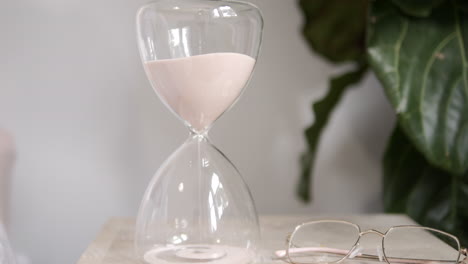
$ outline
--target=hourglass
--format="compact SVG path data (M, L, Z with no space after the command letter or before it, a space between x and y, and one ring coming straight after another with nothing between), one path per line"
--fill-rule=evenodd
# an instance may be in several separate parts
M135 246L138 256L146 263L154 264L179 263L242 264L256 262L259 231L257 215L250 192L235 166L209 141L208 132L213 123L237 101L251 76L260 46L263 22L259 10L249 3L223 0L160 0L141 7L137 16L137 35L140 53L146 74L154 90L165 105L186 125L190 132L189 138L161 166L147 188L140 206L136 225Z

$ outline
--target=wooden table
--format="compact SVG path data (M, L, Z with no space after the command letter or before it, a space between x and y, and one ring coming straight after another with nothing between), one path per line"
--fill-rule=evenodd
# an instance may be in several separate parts
M260 216L260 221L262 237L262 248L261 253L264 263L285 263L277 260L275 262L271 257L274 250L285 248L285 238L293 229L297 225L308 220L321 219L340 219L349 221L360 225L362 229L375 229L381 231L386 231L390 226L398 225L415 224L411 219L404 215L398 215L379 214L375 215L359 215L335 216ZM135 259L133 248L134 219L113 218L105 224L95 240L90 245L78 261L77 264L131 264L142 263ZM381 239L377 236L370 239Z

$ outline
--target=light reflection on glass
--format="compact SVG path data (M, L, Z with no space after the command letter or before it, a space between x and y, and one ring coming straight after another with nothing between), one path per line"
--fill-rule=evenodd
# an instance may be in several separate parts
M205 168L209 167L210 163L210 161L208 159L204 158L202 158L202 166Z
M220 181L219 176L215 173L213 173L211 179L211 188L208 199L209 207L210 211L211 227L214 232L217 228L217 221L223 216L224 210L228 205L224 196L222 192L218 195L219 191L223 189L223 185Z
M213 173L211 180L211 192L212 190L213 194L216 194L221 184L220 183L218 175L215 173Z
M217 210L218 216L220 219L223 214L225 206L226 207L227 207L224 202L221 196L221 202L218 207Z
M169 33L170 43L171 46L179 46L180 44L180 38L179 29L177 28L175 29L170 29Z
M213 17L218 18L220 17L220 13L219 13L218 9L213 9Z
M219 9L221 11L222 17L237 17L237 14L231 7L227 6L220 6Z
M149 57L152 59L156 58L155 57L154 46L154 43L152 39L148 36L147 39L147 43L150 55L149 53Z
M191 56L189 48L189 29L187 27L183 27L185 28L182 28L182 40L184 52L185 56Z
M170 29L168 30L170 46L174 49L175 54L171 54L174 56L181 57L191 56L189 46L190 46L189 39L190 31L189 33L189 28L185 27L183 28L178 28Z
M217 222L218 218L216 214L213 197L213 193L211 191L210 194L208 198L208 200L210 211L210 215L211 231L216 231L217 229Z
M171 243L175 244L179 244L183 241L182 240L179 236L173 236L171 239Z

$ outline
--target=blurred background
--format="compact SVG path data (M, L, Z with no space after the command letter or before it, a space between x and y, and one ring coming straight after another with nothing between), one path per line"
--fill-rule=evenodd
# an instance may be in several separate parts
M162 104L152 90L144 74L139 58L135 36L135 12L146 0L102 0L96 1L17 0L0 2L0 133L9 157L16 153L13 170L0 179L0 211L15 251L28 257L32 263L43 264L75 263L102 226L112 216L134 216L149 180L160 165L187 137L188 131ZM299 156L305 149L303 130L312 122L311 103L324 95L329 77L343 72L347 66L335 67L311 52L300 33L302 17L295 0L252 0L263 12L265 23L263 46L252 81L237 105L217 122L210 133L213 141L233 162L242 173L251 190L260 214L338 214L381 212L381 156L394 122L393 113L378 82L372 74L348 93L333 116L321 142L313 184L313 203L301 203L295 193L300 171Z

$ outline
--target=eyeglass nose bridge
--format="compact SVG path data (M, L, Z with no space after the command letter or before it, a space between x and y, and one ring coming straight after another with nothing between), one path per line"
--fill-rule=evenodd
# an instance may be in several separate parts
M359 233L360 237L361 236L368 234L375 234L380 236L383 237L385 236L385 234L381 232L374 229L369 229L371 230L367 230Z

